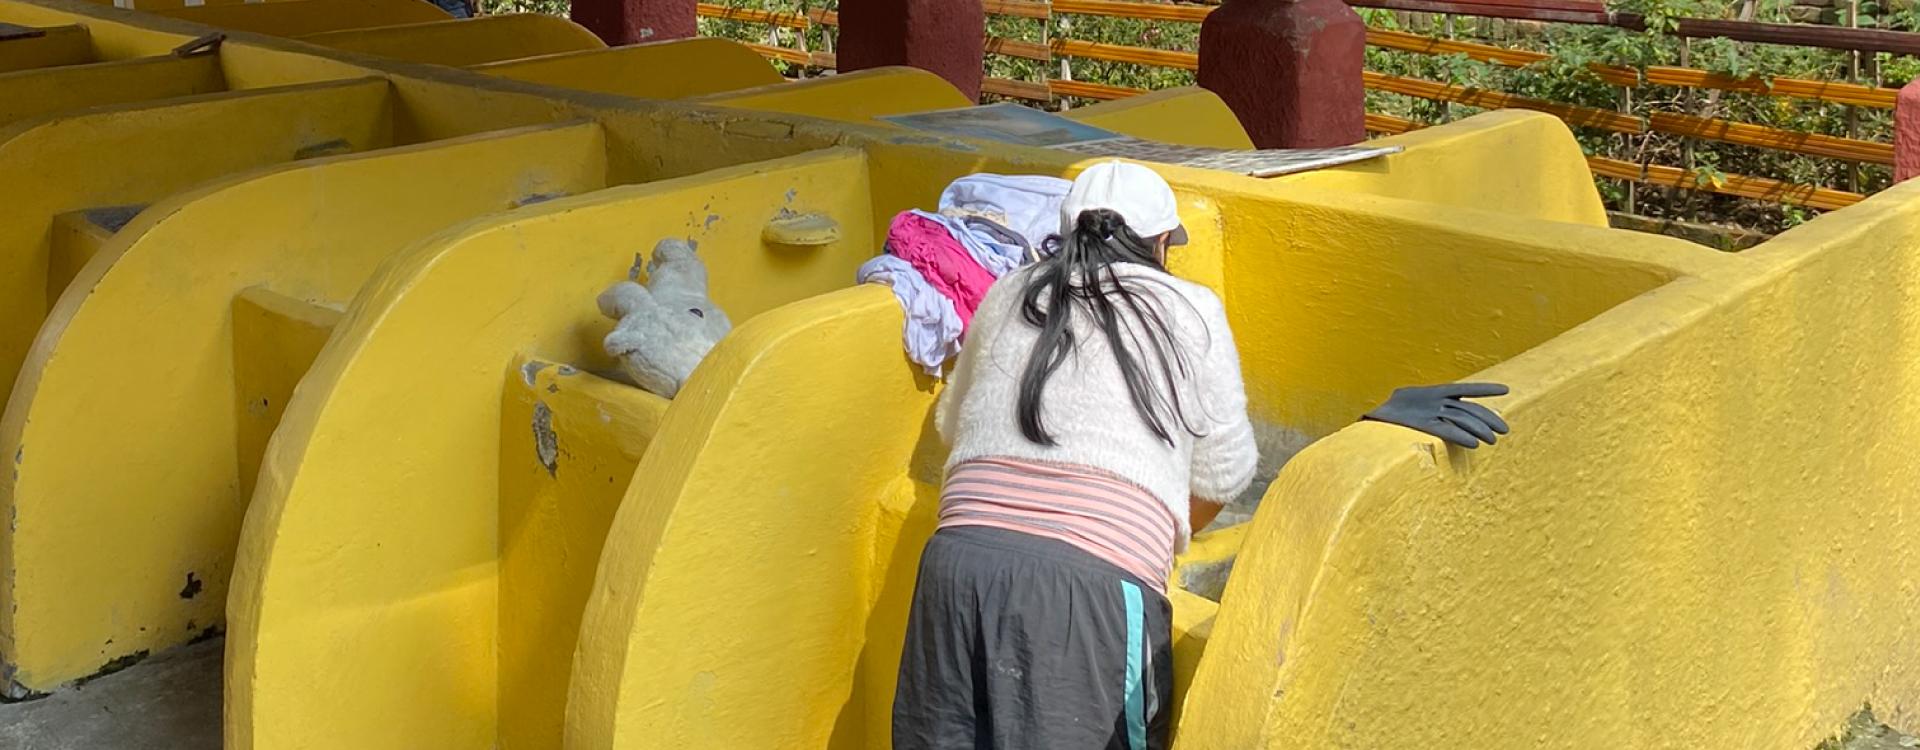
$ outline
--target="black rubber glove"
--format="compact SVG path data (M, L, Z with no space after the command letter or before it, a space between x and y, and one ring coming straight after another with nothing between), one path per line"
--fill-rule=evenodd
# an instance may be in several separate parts
M1400 388L1395 391L1386 402L1367 414L1363 419L1400 425L1440 438L1452 444L1471 449L1483 443L1490 445L1496 443L1496 434L1508 434L1509 426L1501 417L1489 408L1462 399L1507 395L1508 386L1491 383L1458 383L1438 386Z

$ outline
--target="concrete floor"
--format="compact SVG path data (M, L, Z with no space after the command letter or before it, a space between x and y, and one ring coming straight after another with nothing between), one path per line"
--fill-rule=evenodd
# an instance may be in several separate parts
M216 639L154 657L125 670L40 700L14 704L0 704L0 750L221 750L221 721L223 640ZM1920 747L1920 740L1882 725L1869 710L1854 715L1839 736L1822 743L1812 750L1912 750Z
M0 706L0 748L7 750L221 750L222 640L216 639L164 653L127 669L39 700Z

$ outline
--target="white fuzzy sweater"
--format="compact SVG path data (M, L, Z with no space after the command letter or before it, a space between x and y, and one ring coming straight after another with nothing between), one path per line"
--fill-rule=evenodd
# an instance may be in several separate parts
M1048 380L1041 400L1042 423L1057 443L1053 448L1035 444L1022 435L1017 414L1020 377L1040 330L1021 318L1021 299L1032 267L1008 275L993 286L977 310L949 386L935 412L936 427L952 446L947 468L972 459L994 457L1081 466L1104 470L1151 491L1180 523L1179 546L1183 550L1191 533L1189 496L1224 503L1248 488L1256 468L1257 450L1248 417L1238 354L1220 299L1207 288L1138 264L1115 264L1115 271L1155 298L1188 365L1188 376L1180 380L1179 403L1197 438L1171 418L1164 421L1175 443L1169 446L1152 433L1135 408L1105 337L1084 312L1072 318L1077 348ZM1135 351L1157 384L1159 366L1146 351Z

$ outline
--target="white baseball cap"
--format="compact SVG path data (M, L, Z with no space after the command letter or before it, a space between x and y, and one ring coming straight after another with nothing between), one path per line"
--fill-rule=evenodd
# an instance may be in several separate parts
M1188 240L1187 233L1181 223L1174 194L1168 183L1153 170L1140 164L1114 160L1090 166L1075 179L1062 205L1062 233L1071 232L1082 212L1099 209L1111 210L1121 216L1135 233L1145 239L1169 232L1171 245L1184 245Z

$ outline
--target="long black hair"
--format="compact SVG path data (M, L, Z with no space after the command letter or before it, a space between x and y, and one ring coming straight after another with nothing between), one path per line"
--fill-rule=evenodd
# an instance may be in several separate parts
M1111 267L1118 262L1135 263L1166 271L1154 242L1137 235L1115 211L1096 209L1081 212L1070 232L1047 240L1050 256L1036 265L1022 294L1022 318L1041 330L1021 376L1017 413L1022 433L1030 442L1049 447L1057 444L1041 420L1041 398L1047 381L1076 349L1076 337L1071 322L1075 314L1087 314L1108 343L1137 413L1154 436L1172 446L1171 422L1197 436L1186 420L1177 381L1189 375L1186 357L1175 343L1160 302L1141 285L1162 282L1134 277L1123 279Z

